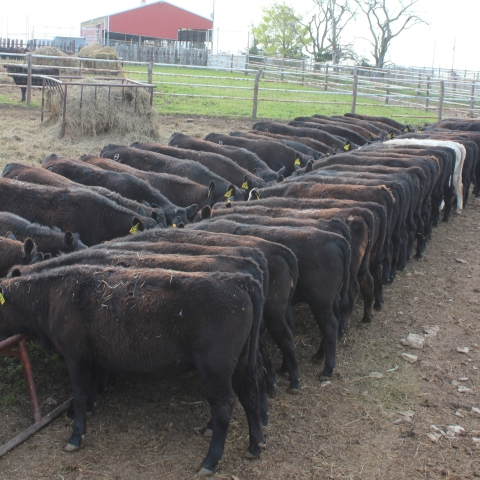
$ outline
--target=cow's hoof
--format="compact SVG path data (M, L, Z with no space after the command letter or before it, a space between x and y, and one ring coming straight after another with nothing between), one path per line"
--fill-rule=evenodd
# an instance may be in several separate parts
M207 438L211 438L213 434L213 430L208 428L206 428L202 435L203 435L203 437Z
M65 447L64 446L64 451L70 453L75 451L79 449L79 446L76 446L70 443L67 443Z
M212 476L214 473L214 471L207 469L203 467L198 471L198 475L203 476Z
M287 389L287 393L293 395L299 395L301 392L302 391L298 388L294 388L290 387Z
M379 312L382 311L383 305L379 303L375 303L374 306L375 311Z
M260 453L259 453L256 455L252 453L248 450L247 449L244 455L244 458L251 460L256 459L260 456Z
M268 385L266 388L267 392L267 394L270 398L274 398L276 396L277 392L277 385L276 383L272 385Z

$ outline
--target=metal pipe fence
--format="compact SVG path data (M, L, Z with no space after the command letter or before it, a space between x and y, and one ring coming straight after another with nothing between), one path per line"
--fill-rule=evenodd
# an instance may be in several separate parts
M268 117L274 104L283 105L281 110L285 111L286 104L303 105L301 111L318 113L327 110L329 114L342 114L345 109L359 113L368 107L372 113L415 119L439 119L445 116L479 117L480 103L477 72L465 71L463 77L445 78L446 71L425 72L390 67L383 70L351 65L309 64L305 61L270 59L250 56L243 66L218 66L176 65L160 63L116 60L98 60L101 69L90 65L93 59L81 59L77 57L52 57L30 54L20 55L16 62L6 58L0 52L0 65L16 63L29 68L28 76L32 76L31 70L37 67L38 59L61 59L63 64L58 66L64 73L79 76L99 75L127 75L132 79L147 83L155 88L153 95L157 109L161 110L167 106L173 114L175 105L181 111L191 111L199 105L206 108L214 101L215 105L229 105L236 114ZM36 87L27 85L29 93ZM201 99L209 100L201 105Z

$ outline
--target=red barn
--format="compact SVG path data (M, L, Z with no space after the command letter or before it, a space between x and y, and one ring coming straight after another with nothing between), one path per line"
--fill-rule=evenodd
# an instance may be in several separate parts
M145 41L166 40L201 42L210 41L209 31L213 28L213 21L164 1L159 1L154 3L146 4L132 9L83 22L81 24L81 35L87 37L87 43L97 41L106 43L110 40L131 41L135 43L141 43Z

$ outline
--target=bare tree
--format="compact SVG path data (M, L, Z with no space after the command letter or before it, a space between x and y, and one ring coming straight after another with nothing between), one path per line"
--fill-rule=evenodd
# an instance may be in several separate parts
M390 46L391 41L401 33L417 24L423 23L427 24L427 22L411 10L418 0L399 1L395 0L389 2L395 6L388 5L389 0L355 0L355 1L367 18L371 35L371 40L369 40L373 48L372 54L375 59L376 67L383 68L387 52Z
M331 60L333 64L338 64L342 56L342 51L346 51L345 47L341 43L341 33L349 21L354 17L356 12L350 8L349 0L313 0L316 7L316 11L306 23L301 23L307 32L305 47L308 53L314 56L315 61L327 61Z

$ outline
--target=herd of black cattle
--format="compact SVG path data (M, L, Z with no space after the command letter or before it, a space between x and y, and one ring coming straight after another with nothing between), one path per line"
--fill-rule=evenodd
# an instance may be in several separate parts
M107 145L98 156L86 155L77 160L51 154L39 168L11 162L4 168L0 181L0 277L0 333L2 337L31 331L39 335L43 346L63 356L71 379L73 398L68 414L76 419L65 450L78 450L86 427L86 412L91 410L109 374L154 372L166 376L177 375L195 368L200 375L212 415L204 433L212 436L200 473L212 474L222 455L236 394L247 415L250 441L246 456L257 457L261 452L269 408L267 397L276 391L276 373L267 351L266 331L283 354L282 371L289 373L289 393L300 393L300 377L293 336L292 303L307 302L323 337L314 359L325 361L323 377L330 377L335 367L336 341L350 324L357 294L361 293L364 307L363 322L370 322L383 303L383 286L392 281L414 253L421 258L433 227L466 205L471 184L475 195L480 193L480 121L443 121L416 131L389 118L350 115L301 117L288 124L257 122L251 131L209 135L203 140L175 132L167 145L138 143L129 146Z

